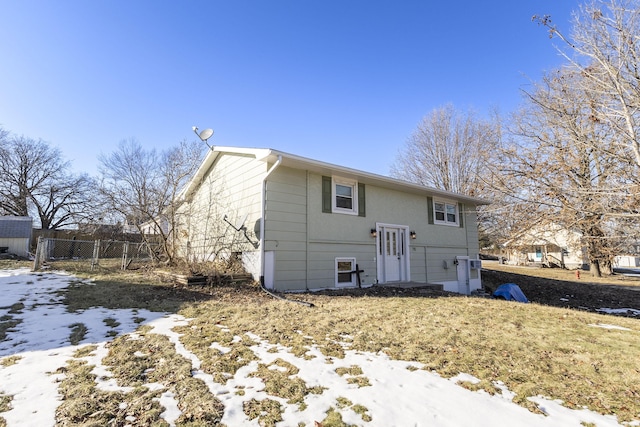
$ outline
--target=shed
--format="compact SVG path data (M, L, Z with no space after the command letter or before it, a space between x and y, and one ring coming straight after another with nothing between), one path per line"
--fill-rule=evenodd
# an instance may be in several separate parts
M29 253L32 230L32 218L27 216L0 216L0 257L3 254L13 254L22 257L29 257Z

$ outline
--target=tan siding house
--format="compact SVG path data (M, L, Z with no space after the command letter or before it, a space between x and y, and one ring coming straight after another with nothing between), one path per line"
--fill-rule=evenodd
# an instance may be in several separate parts
M228 147L214 147L182 194L184 201L180 209L182 228L180 234L185 256L200 260L231 255L241 257L246 269L267 288L279 291L305 291L357 286L357 269L363 286L409 282L441 284L445 290L468 293L481 287L478 253L478 236L475 206L486 203L479 199L438 190L386 177L313 160L275 150Z

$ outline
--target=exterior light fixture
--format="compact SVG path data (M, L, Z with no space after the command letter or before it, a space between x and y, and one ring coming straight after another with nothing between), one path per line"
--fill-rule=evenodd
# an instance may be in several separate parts
M377 230L373 228L370 231L371 237L373 238L377 237Z
M414 231L410 231L410 238L413 240L417 239L416 238L416 232Z

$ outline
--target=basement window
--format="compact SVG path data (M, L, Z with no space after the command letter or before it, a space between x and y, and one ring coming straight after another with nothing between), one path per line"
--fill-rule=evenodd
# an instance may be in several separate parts
M356 263L356 258L335 258L335 287L344 287L355 286L354 277L356 276L352 273L355 269Z

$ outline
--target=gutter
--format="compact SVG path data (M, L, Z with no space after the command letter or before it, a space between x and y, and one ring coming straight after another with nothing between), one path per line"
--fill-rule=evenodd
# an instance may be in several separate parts
M265 273L265 225L266 203L266 186L268 177L279 167L282 162L282 155L278 155L277 160L268 171L262 181L261 207L260 230L260 261L261 265L260 270L260 283L262 288L266 290L264 277Z
M261 262L260 277L260 286L263 291L275 298L285 301L297 303L309 307L314 307L314 304L308 302L295 300L291 300L275 294L265 287L265 281L265 225L266 203L266 186L268 177L279 167L282 162L282 155L278 155L277 160L271 167L263 179L262 184L261 206L260 231L260 258Z

